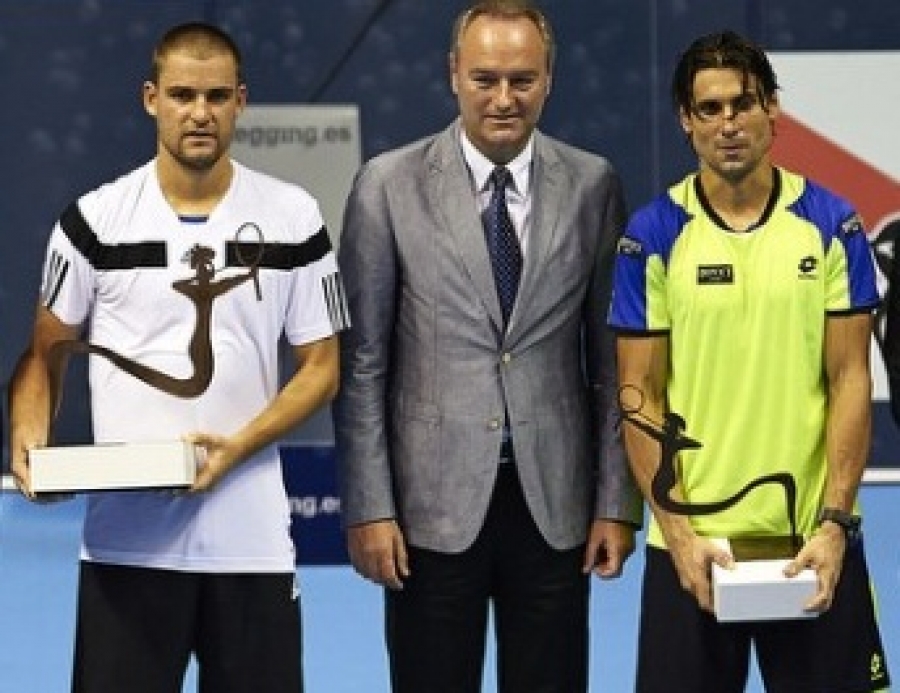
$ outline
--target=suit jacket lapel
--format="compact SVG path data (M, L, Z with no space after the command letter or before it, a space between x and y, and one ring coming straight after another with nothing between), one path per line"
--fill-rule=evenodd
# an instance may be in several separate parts
M473 285L481 297L489 315L502 332L502 317L491 264L484 236L484 230L473 188L470 173L462 155L458 121L438 135L426 163L429 178L426 184L430 201L434 209L440 210L444 228L455 238L462 262L470 276Z
M528 248L524 258L523 270L514 308L510 318L508 338L515 338L528 314L528 310L533 294L543 282L553 280L542 275L548 253L554 241L565 190L563 177L564 171L555 152L540 133L536 133L531 183L532 206L530 226L528 230Z

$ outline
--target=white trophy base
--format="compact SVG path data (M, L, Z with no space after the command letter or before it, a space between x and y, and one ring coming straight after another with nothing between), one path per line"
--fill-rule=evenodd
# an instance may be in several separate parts
M712 585L714 610L717 620L721 622L776 620L787 619L804 619L816 617L818 613L805 610L804 606L817 591L817 577L813 569L804 569L797 576L790 578L784 576L783 570L790 561L789 557L768 559L736 560L734 569L728 570L714 564L712 570ZM727 539L717 539L716 542L731 550L731 546Z
M197 467L196 451L193 445L184 441L117 443L36 448L29 451L29 458L31 490L35 493L59 493L87 491L168 488L185 488L193 485Z

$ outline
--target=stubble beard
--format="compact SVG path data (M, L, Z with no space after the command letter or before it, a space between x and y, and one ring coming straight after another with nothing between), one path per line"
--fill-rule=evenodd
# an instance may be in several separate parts
M175 157L177 162L186 169L196 173L203 173L211 170L222 157L222 152L218 147L213 151L208 153L198 154L189 154L183 147L177 152Z

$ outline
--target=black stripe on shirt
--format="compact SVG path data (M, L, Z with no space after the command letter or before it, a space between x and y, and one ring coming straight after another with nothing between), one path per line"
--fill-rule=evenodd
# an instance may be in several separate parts
M108 245L100 241L85 219L76 203L71 203L60 217L60 226L70 241L96 270L125 270L143 267L167 267L166 246L164 242L154 241Z
M262 243L262 250L259 242L230 241L226 245L226 265L230 267L256 267L279 270L291 270L309 265L325 257L331 250L331 243L326 229L323 225L320 230L303 242L298 244Z

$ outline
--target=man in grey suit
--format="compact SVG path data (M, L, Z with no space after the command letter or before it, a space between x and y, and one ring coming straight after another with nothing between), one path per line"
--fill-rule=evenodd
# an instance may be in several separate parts
M494 607L499 689L503 693L576 693L587 690L589 576L616 577L634 547L634 529L641 523L641 507L616 430L614 341L605 328L614 251L625 215L619 180L607 161L537 133L535 127L550 88L554 40L545 16L526 0L482 0L462 14L455 25L449 72L460 110L459 120L435 136L374 158L359 173L347 204L340 254L353 325L342 341L343 376L334 416L350 560L360 574L386 587L386 633L393 689L397 693L477 692L481 685L489 605ZM495 275L491 247L502 248Z

